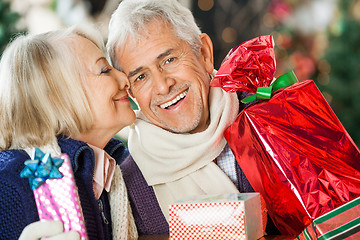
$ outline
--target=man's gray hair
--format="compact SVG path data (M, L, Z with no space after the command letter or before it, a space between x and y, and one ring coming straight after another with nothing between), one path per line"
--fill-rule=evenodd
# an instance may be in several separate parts
M154 20L161 20L166 23L172 25L175 35L189 44L189 45L198 57L200 53L201 39L200 40L201 31L197 25L193 16L190 10L182 5L176 0L123 0L112 15L109 25L109 32L107 44L107 50L113 66L121 71L121 67L116 58L116 51L123 46L130 37L133 41L140 40L141 34L146 34L146 24Z

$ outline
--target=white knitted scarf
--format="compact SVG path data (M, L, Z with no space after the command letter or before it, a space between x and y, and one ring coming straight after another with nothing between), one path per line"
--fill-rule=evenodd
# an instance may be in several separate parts
M238 109L239 105L236 93L226 93L220 88L210 88L209 102L210 106L210 123L208 127L205 131L193 134L178 134L167 131L150 123L140 111L137 112L137 118L134 124L130 128L128 141L130 153L137 164L149 185L153 187L158 201L163 212L166 218L168 217L168 206L173 202L192 195L233 193L238 192L237 188L218 166L214 162L226 145L226 141L223 135L224 131L235 119L238 113Z
M138 235L136 227L129 202L127 192L120 168L117 164L113 177L109 194L109 199L111 212L112 226L113 240L134 240L138 239Z

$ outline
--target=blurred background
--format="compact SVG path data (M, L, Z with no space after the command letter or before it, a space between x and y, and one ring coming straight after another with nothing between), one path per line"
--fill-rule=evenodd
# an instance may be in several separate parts
M192 10L196 19L202 30L210 35L214 44L215 67L218 68L229 50L242 42L257 36L269 34L274 35L277 66L276 77L290 70L294 70L299 80L313 79L336 114L358 146L360 145L360 0L178 0ZM11 39L19 33L38 33L50 30L58 29L81 22L97 23L106 41L108 23L111 15L121 0L0 0L0 54Z

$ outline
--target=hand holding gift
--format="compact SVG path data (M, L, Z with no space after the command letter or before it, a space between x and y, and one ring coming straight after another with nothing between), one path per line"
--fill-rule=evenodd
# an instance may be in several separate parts
M87 237L84 220L74 179L70 162L68 157L66 154L62 154L59 158L52 158L49 153L43 153L40 149L35 148L33 159L25 161L25 168L20 174L21 177L29 178L30 185L33 190L40 220L60 220L63 224L63 228L64 232L77 231L80 235L82 240L86 240ZM48 231L48 233L54 234L59 231L59 227L55 225L54 230L55 232ZM25 231L21 234L28 238L30 231L23 230ZM37 225L27 226L31 228L35 228L41 224L37 222ZM78 236L72 233L67 236ZM51 226L54 226L54 224L47 223Z
M280 77L271 85L275 69L275 62L273 46L273 40L271 36L262 36L243 43L235 49L223 63L211 85L222 88L226 91L243 91L255 94L249 100L259 100L242 111L235 121L225 132L225 136L243 171L256 192L260 192L266 202L269 213L279 230L285 234L297 235L314 219L351 200L360 196L360 152L312 80L296 82L294 74L290 73Z
M28 225L23 231L18 240L36 240L41 239L44 237L48 237L45 239L52 240L80 240L80 236L78 232L74 231L66 232L64 232L63 223L60 221L38 221Z

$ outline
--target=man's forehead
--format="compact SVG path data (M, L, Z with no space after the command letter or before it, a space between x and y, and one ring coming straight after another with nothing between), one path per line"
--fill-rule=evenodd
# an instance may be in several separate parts
M140 53L137 51L139 44L130 39L128 39L122 46L118 46L116 49L116 57L122 71L127 74L126 70L127 71L129 71L128 67L134 57L135 57Z
M129 40L125 45L117 50L116 56L121 66L124 70L132 71L141 66L145 66L149 64L154 64L173 53L179 50L179 44L176 40L172 41L164 41L160 39L152 39L148 38L137 41L133 41ZM130 67L133 69L128 69Z
M153 39L164 34L171 35L175 37L176 35L174 31L172 30L174 29L172 25L168 23L166 23L160 19L155 18L149 22L145 23L144 25L137 29L129 35L126 39L125 44L132 45L137 47L145 42L151 41Z

